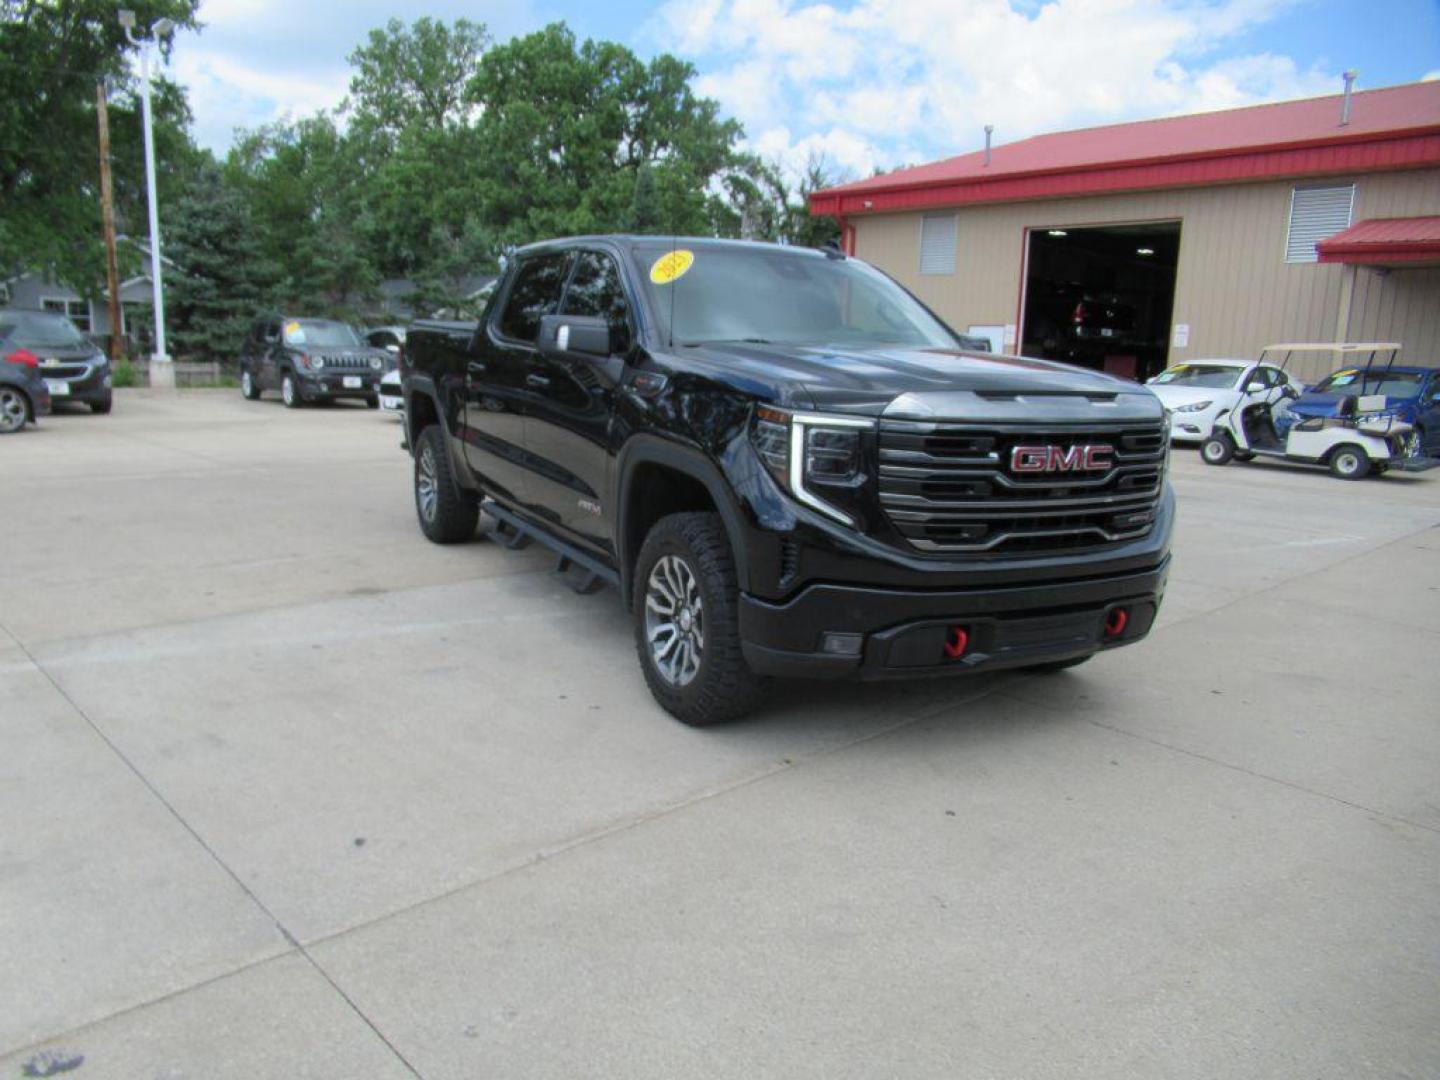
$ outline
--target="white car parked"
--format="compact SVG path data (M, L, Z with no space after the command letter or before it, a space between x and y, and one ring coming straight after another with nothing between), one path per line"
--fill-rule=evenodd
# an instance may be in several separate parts
M401 375L397 367L386 373L380 382L378 399L382 410L398 416L403 414L404 404Z
M1277 386L1291 386L1298 392L1305 388L1277 366L1252 360L1222 359L1202 359L1173 366L1151 379L1146 384L1171 413L1171 440L1178 442L1204 442L1211 434L1217 419L1240 406L1259 400Z

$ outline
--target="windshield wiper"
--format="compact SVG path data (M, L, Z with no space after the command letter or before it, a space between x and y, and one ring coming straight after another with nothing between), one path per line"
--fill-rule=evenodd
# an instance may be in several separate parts
M709 339L701 341L685 342L680 343L687 347L693 347L707 345L735 343L764 344L764 345L777 344L771 339L756 337L744 337L728 339Z

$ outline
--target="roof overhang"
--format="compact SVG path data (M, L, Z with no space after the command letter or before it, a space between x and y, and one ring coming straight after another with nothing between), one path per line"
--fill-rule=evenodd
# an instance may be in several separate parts
M1319 262L1390 268L1440 266L1440 216L1362 220L1339 233L1317 243L1316 249Z
M1430 127L1386 132L1367 137L1262 146L1177 157L1110 162L985 177L868 187L854 192L842 188L816 192L809 197L811 214L842 216L935 209L973 205L1180 188L1440 166L1440 129Z

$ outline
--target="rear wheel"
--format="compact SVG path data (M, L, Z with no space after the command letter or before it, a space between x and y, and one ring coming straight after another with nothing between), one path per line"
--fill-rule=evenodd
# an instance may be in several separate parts
M246 369L241 372L241 381L240 386L243 398L252 401L258 400L261 395L260 389L250 370Z
M286 373L282 379L281 390L282 400L286 408L299 408L303 404L298 387L295 382L293 375Z
M1213 433L1202 445L1200 452L1202 458L1208 465L1222 466L1228 464L1236 454L1236 449L1233 439L1226 433L1222 431Z
M1332 452L1329 462L1329 468L1332 475L1340 479L1357 480L1365 478L1371 470L1371 464L1367 454L1362 447L1352 444L1341 444Z
M738 583L732 552L720 517L713 513L691 512L671 515L660 520L648 534L636 564L632 593L637 650L642 670L652 695L665 710L687 725L704 726L742 717L758 704L764 683L744 661L738 626Z
M23 392L10 386L0 387L0 434L9 434L22 430L29 417L29 400Z
M471 540L474 536L479 518L479 500L474 494L461 488L454 475L442 429L433 423L422 432L417 442L414 463L414 486L417 515L422 532L434 543L449 544Z

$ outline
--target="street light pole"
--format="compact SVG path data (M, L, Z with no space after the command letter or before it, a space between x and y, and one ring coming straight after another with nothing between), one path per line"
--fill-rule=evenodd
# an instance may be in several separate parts
M157 21L146 38L138 39L133 32L136 20L133 11L120 10L119 18L128 40L139 49L141 66L142 119L147 185L155 351L151 358L150 385L171 387L175 385L174 371L166 348L165 335L161 254L151 98L150 55L153 42L173 31L174 25L168 18Z

